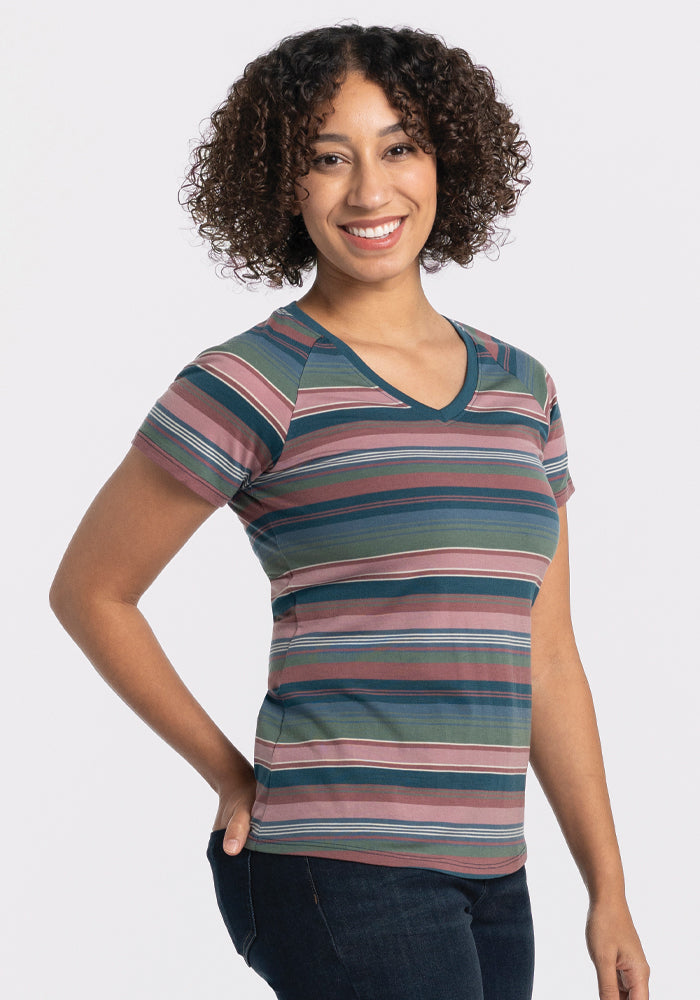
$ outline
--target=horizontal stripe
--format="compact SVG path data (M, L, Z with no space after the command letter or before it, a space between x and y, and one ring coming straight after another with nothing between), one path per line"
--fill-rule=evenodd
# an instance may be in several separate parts
M133 443L207 501L233 508L270 582L272 621L267 688L257 718L254 759L257 788L247 846L253 850L359 860L367 863L421 867L486 878L516 870L524 861L523 810L531 720L530 635L532 606L558 543L560 506L573 492L559 401L550 373L529 354L463 323L451 324L466 347L468 362L464 386L447 407L431 408L383 380L347 345L292 303L249 330L202 352L180 374L148 413ZM246 627L232 616L233 630Z

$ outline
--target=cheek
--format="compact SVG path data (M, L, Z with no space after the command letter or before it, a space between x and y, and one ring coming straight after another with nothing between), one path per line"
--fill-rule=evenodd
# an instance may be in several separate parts
M428 185L427 184L428 197L431 208L432 221L434 221L437 210L438 192L437 177L435 172L433 172Z
M299 211L310 226L313 224L313 219L322 214L324 197L323 185L318 183L319 177L310 172L296 180L294 184L295 195Z
M420 169L416 170L410 182L416 198L420 205L429 211L434 210L437 204L437 176L435 168L432 163L420 164Z
M309 198L302 205L300 209L300 213L309 234L313 237L319 232L319 222L317 214L315 213L313 204L309 204Z
M309 233L321 233L327 226L329 215L333 209L335 202L326 189L309 182L305 186L309 193L307 197L302 189L298 195L299 201L299 209Z
M422 201L426 216L426 220L432 228L437 212L437 190L434 184L426 184L423 194Z
M437 173L434 165L431 165L431 168L426 177L426 192L432 204L437 204L437 191L438 187L437 182Z

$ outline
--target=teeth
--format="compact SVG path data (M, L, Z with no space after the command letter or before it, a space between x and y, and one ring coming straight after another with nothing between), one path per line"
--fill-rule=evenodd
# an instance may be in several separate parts
M343 227L350 233L356 236L373 239L383 237L391 233L397 229L401 223L403 219L398 219L394 221L374 228L358 228L347 226Z

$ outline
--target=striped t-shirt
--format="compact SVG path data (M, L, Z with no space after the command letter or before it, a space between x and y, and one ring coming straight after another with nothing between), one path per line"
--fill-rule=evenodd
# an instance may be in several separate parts
M383 865L427 868L486 878L513 872L524 863L523 811L530 728L530 611L558 540L558 508L573 492L555 386L543 366L526 353L463 323L452 322L468 349L467 379L455 400L439 410L416 401L381 379L345 344L291 303L254 328L198 355L153 407L133 443L204 499L235 510L271 583L273 623L267 687L257 721L254 757L257 792L247 847L253 851L321 856Z

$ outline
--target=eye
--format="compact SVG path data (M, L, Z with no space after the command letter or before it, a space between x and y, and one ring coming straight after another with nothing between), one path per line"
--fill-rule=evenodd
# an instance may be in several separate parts
M327 153L329 154L323 154L312 159L311 165L318 168L328 167L332 167L339 163L343 162L339 155Z
M415 152L415 147L406 143L402 143L391 147L386 153L392 158L401 158L414 152Z

